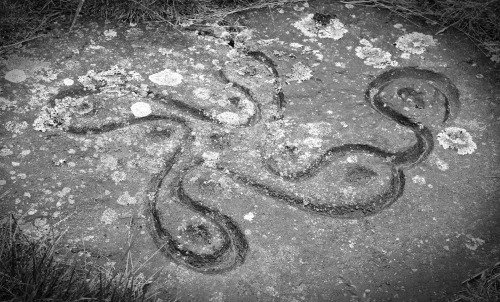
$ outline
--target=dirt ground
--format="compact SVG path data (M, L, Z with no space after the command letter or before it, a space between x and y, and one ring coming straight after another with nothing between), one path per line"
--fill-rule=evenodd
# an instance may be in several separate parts
M25 232L36 239L54 229L63 234L64 249L110 269L127 269L142 273L152 289L163 289L162 300L175 296L180 301L442 301L460 289L461 282L500 260L499 172L500 112L499 66L488 60L461 34L450 30L438 35L432 25L416 24L383 11L317 0L288 7L250 11L221 26L197 26L186 24L183 31L159 24L141 25L86 22L69 33L56 29L48 36L0 58L0 192L2 217L15 213Z

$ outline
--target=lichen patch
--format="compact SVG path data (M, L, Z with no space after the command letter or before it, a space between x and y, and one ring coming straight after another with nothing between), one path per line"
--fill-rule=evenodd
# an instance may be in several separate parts
M134 116L140 118L140 117L144 117L150 115L152 112L151 105L147 103L143 102L135 102L131 107L131 111Z
M19 69L15 69L10 71L9 71L6 73L4 78L8 81L14 83L19 83L25 81L27 77L24 71Z
M422 54L426 51L428 47L436 46L436 42L431 35L426 35L422 33L417 32L413 32L404 35L398 38L395 44L396 48L406 53L415 54Z
M462 155L471 154L477 149L477 145L472 139L472 137L465 129L456 127L448 127L442 131L437 135L437 139L440 145L445 149L453 149L457 150L458 154Z
M391 60L392 55L388 52L378 48L373 47L372 43L365 39L361 39L360 43L365 46L359 46L355 48L356 56L364 60L364 64L367 65L372 66L379 69L384 69L388 66L398 66L398 62Z
M169 86L175 86L179 85L182 81L184 77L180 74L176 72L169 69L166 69L162 71L149 76L149 79L156 84L160 85Z
M288 79L288 81L296 81L299 83L308 80L313 77L312 76L312 70L307 66L300 62L298 62L292 66L292 72L287 74L286 75Z
M128 191L126 191L117 199L117 203L124 206L136 204L138 199L130 195Z

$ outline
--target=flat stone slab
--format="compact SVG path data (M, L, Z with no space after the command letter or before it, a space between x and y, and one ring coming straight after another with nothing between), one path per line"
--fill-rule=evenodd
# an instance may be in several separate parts
M99 24L90 22L68 34L52 35L0 59L0 189L2 218L13 212L26 234L36 239L54 230L64 235L62 249L113 270L128 268L141 274L152 290L161 290L160 299L176 296L179 301L348 301L366 299L373 301L438 301L459 290L462 281L498 261L499 128L500 108L498 72L464 37L450 31L435 37L436 28L412 24L380 10L317 2L248 12L238 17L239 26L193 26L180 30L157 25Z

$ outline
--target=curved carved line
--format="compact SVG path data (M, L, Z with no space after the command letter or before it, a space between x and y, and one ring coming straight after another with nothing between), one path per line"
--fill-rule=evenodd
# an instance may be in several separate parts
M228 271L243 263L248 251L248 243L243 233L238 226L231 218L217 210L213 209L190 197L183 187L183 175L200 164L199 160L192 162L183 168L184 162L181 157L190 147L193 140L188 122L183 118L176 116L150 115L150 116L96 126L69 126L65 131L75 134L99 134L142 123L159 120L174 122L182 126L184 133L181 140L182 145L177 148L170 157L165 159L162 171L152 176L147 190L146 209L147 224L154 242L160 250L175 261L181 263L198 272L211 274ZM289 192L263 184L259 181L233 171L224 170L235 180L242 182L275 199L308 212L339 218L357 218L372 215L391 205L404 193L405 178L402 168L412 167L425 159L432 151L434 144L431 131L423 125L398 112L382 101L380 94L384 88L396 79L409 78L426 81L444 95L446 111L443 122L455 117L460 107L458 90L447 77L431 71L411 67L391 70L382 74L369 84L364 97L376 111L414 132L418 142L405 150L393 153L365 144L347 144L330 148L303 170L285 176L264 159L264 167L273 174L289 181L298 181L313 177L324 167L332 162L333 155L359 152L368 153L383 159L390 167L391 174L388 188L363 203L353 204L314 204L306 197L301 197ZM173 173L179 173L172 184L174 189L171 197L179 204L211 220L221 231L223 238L223 244L212 254L198 254L184 247L163 227L157 207L158 195L164 180L174 169L175 164L181 166ZM160 100L166 105L170 104L196 118L215 123L221 123L202 110L174 99ZM253 97L249 89L237 83L231 82L236 88L240 90L255 104L256 112L242 127L256 125L261 119L261 106ZM265 64L277 79L279 78L274 62L262 52L249 52L249 56ZM285 105L283 93L278 88L275 97L277 109L283 109ZM87 95L86 91L69 91L59 93L56 98L60 98L82 94ZM221 78L225 81L230 82L222 71Z

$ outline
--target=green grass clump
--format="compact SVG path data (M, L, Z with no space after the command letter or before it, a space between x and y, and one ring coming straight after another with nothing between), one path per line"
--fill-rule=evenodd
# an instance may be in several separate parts
M24 302L39 301L107 301L111 302L116 301L154 301L154 294L147 297L143 282L136 282L135 275L129 274L112 274L94 265L84 264L79 261L67 261L63 262L56 260L56 254L57 238L44 238L40 240L33 240L22 233L13 217L0 226L0 301Z

